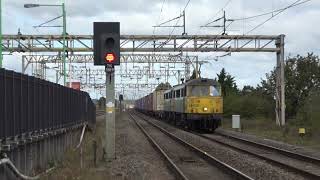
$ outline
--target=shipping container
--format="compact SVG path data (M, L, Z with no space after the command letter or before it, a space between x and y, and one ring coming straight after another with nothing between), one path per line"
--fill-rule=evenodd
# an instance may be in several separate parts
M153 97L153 111L158 112L163 111L164 105L164 91L166 90L156 90L155 92L154 90Z
M68 83L67 81L67 87L69 87L76 90L80 90L81 88L81 83L79 82L71 82L71 86L69 81Z

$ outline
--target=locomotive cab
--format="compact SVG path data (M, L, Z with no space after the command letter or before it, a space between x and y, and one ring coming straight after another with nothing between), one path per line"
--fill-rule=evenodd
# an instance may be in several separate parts
M215 81L211 79L207 79L199 78L201 79L196 79L186 83L185 88L186 93L185 102L185 110L186 118L189 123L188 126L194 129L201 129L205 130L214 131L217 127L221 125L222 116L223 110L223 99L221 96L221 88L219 84Z
M186 85L186 113L213 114L222 114L223 110L221 92L220 87L218 84L210 83L203 83L202 81L202 83L190 85Z

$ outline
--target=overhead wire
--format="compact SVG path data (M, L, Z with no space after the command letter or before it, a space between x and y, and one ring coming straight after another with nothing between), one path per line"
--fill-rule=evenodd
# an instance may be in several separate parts
M280 14L286 10L288 9L304 3L311 1L312 0L306 0L302 2L299 2L302 0L296 0L296 1L285 8L281 9L283 10L277 11L277 13L273 15L264 21L253 28L246 33L244 34L248 34L252 32L263 25L269 21L273 18Z
M303 2L299 2L300 1L302 0L298 0L298 2L296 1L296 2L290 5L279 9L264 13L252 16L250 16L242 18L238 18L232 19L234 21L247 20L256 18L264 16L275 13L295 7L308 2L312 0L304 0Z
M174 31L180 21L180 20L182 16L180 14L180 17L176 19L176 22L172 30L169 35L168 41L170 41L172 37ZM189 5L191 0L188 0L183 10L184 12L188 6Z
M181 18L182 17L178 18L170 34L169 35L170 38L168 39L171 39L171 37L175 29L179 23Z
M224 9L230 4L232 0L228 0L223 7L224 8L222 8L210 19L214 19L215 20L212 20L208 23L205 25L203 26L207 26L212 23L216 21L216 19L215 19L219 13L222 12L223 12Z
M158 27L173 21L181 18L183 16L181 15L179 16L178 16L174 18L161 23L154 27L157 27L158 25Z
M201 29L206 26L210 25L212 23L217 21L218 20L214 18L216 18L219 14L219 13L223 12L223 10L227 8L231 2L233 0L228 0L219 11L217 11L211 19L213 19L215 20L211 20L210 22L203 26L200 26L200 27L197 33L198 34ZM227 28L234 22L232 21L225 27ZM218 18L220 20L224 18ZM223 33L223 31L219 33L219 34ZM226 54L222 55L223 56ZM229 54L228 52L227 54ZM217 57L216 55L215 57Z
M173 28L173 29L169 35L171 37L173 32L174 32L175 29L178 24L180 19L181 19L182 15L181 14L177 17L162 23L157 26L160 26L169 22L171 22L175 20L176 20L176 22ZM161 16L162 10L163 12L163 7L166 0L163 0L161 8L160 13L158 20L159 21ZM189 5L191 0L188 0L184 8L183 9L184 12L188 6ZM155 28L157 27L154 27L153 35L155 32Z
M180 16L177 20L175 26L174 25L173 29L169 35L169 40L170 40L175 29L178 24L179 23L182 16L180 14ZM189 5L191 0L188 0L183 10L184 12L188 6Z
M187 8L191 0L188 0L187 4L185 5L184 10Z
M170 32L168 40L166 42L170 41L172 38L173 32L174 34L175 29L178 25L178 24L183 16L180 13L180 16L165 22L165 23L161 23L160 25L162 25L169 22L171 22L175 20L176 20L176 22L174 26L173 27L172 31ZM165 1L166 0L163 0L161 8L159 17L158 21L160 21L161 13L162 13ZM184 15L185 13L186 8L189 6L191 0L188 0L186 4L183 9ZM154 26L153 34L154 36L155 30L156 26L155 28ZM166 43L164 42L162 45L163 45Z
M219 11L216 12L212 18L209 19L215 19L219 14L219 13L223 12L224 9L228 7L227 6L231 3L232 0L228 0ZM196 34L198 34L204 26L200 26ZM233 22L231 21L226 27L226 28L230 26ZM205 26L210 24L214 22L210 22L205 25ZM214 21L215 23L215 20L211 20ZM220 35L222 33L221 31Z
M163 11L164 5L166 1L167 0L163 0L162 3L159 15L157 23L158 24L161 18L162 13ZM153 34L154 36L155 32L156 26L155 28L154 26Z

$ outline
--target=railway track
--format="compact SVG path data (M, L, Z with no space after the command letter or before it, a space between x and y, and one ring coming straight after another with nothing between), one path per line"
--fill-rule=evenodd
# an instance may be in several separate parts
M139 128L158 152L160 152L166 161L170 169L172 169L177 179L243 179L248 180L254 179L225 163L221 161L210 155L206 152L176 136L163 128L152 122L142 117L134 115L130 112L129 114L132 120L136 123Z
M105 114L105 111L96 111L96 116L101 116Z
M239 152L251 155L257 158L278 166L289 171L300 175L309 179L320 179L320 159L279 148L264 144L255 142L242 138L227 134L220 133L216 132L215 134L202 134L190 132L200 137L215 143L217 143L228 148L235 150Z
M290 157L312 163L319 165L320 165L320 159L315 157L310 156L295 152L290 151L285 149L280 148L265 144L257 142L256 142L246 139L223 133L219 132L215 132L215 134L229 138L246 143L250 145L252 145L277 152L287 156Z
M242 138L220 133L216 133L214 134L197 134L197 135L206 139L241 152L252 155L258 158L262 159L271 163L299 174L310 179L320 179L320 160L314 157L308 156L290 151L282 149L264 144L255 142Z

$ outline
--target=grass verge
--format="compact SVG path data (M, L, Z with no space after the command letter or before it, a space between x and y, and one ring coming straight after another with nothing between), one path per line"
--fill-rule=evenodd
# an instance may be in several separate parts
M260 118L253 119L241 119L242 132L245 133L258 136L259 137L266 138L287 143L289 144L302 146L313 149L320 151L320 132L315 128L311 126L304 127L289 123L284 127L282 128L276 125L275 121L271 121L270 119ZM222 124L222 128L229 130L233 130L232 127L232 123L231 119L225 118ZM305 128L306 132L305 136L301 137L298 132L299 128Z

